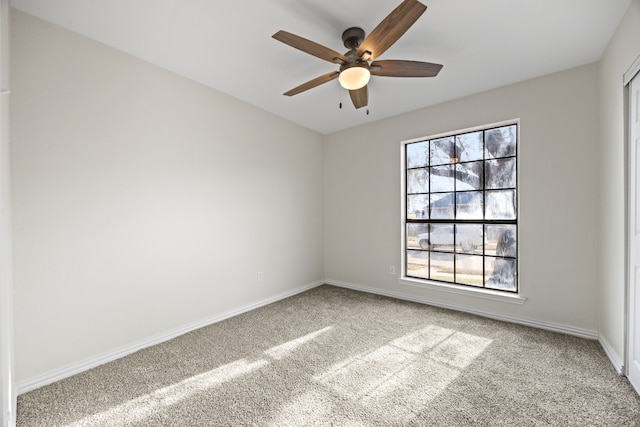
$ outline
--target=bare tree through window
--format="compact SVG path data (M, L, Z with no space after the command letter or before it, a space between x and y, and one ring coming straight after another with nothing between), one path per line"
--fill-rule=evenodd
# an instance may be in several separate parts
M406 191L405 232L405 274L410 277L511 292L517 292L517 169L518 123L513 123L413 142L405 143L405 187Z

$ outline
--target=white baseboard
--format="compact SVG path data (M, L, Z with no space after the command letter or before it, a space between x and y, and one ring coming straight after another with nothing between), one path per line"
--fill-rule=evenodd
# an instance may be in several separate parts
M595 331L554 323L492 313L462 305L446 303L426 298L335 280L328 279L304 285L256 302L252 303L158 334L72 364L50 371L39 376L18 382L16 386L18 394L22 394L120 358L140 350L169 340L184 334L289 297L306 291L324 284L415 302L451 309L494 319L548 330L590 339L598 339L617 372L623 373L623 365L620 358L605 338Z
M598 339L598 332L591 330L550 322L523 318L515 316L498 314L476 309L472 307L457 304L445 303L425 297L419 297L398 292L391 291L360 285L330 279L326 279L325 283L335 286L386 296L409 301L421 303L464 312L511 323L519 324L566 334L595 340Z
M623 358L614 350L612 345L607 340L603 334L599 334L598 339L599 342L614 368L619 375L625 375L625 368Z
M125 356L140 350L169 340L192 331L227 319L309 290L325 283L326 282L322 280L292 289L262 300L258 301L188 324L179 327L135 342L72 364L50 371L39 376L18 382L16 386L18 394L22 394L82 372Z

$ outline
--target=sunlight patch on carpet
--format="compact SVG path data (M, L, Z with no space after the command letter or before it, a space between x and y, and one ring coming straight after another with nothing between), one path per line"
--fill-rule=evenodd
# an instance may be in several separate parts
M265 353L274 359L279 360L289 355L297 349L307 343L315 339L319 336L333 329L332 325L324 328L287 342L271 348L265 351Z
M334 414L334 409L332 401L330 398L317 391L309 391L297 396L280 408L275 418L267 424L270 426L291 426L316 425L331 418Z
M115 419L119 423L129 424L142 421L159 409L179 403L197 394L269 365L269 360L261 359L251 362L245 359L241 359L209 371L186 379L180 382L157 390L102 412L89 416L69 425L69 427L94 426L112 426ZM268 349L264 353L275 360L279 360L289 355L297 349L327 332L331 330L332 325Z
M157 410L183 401L198 393L219 385L256 370L270 363L263 359L252 362L241 359L201 374L193 376L175 384L162 388L102 412L89 416L69 425L69 427L92 426L113 426L116 419L118 425L140 422Z
M383 411L389 420L406 421L411 419L419 409L443 392L450 383L485 350L493 340L431 325L423 329L405 335L387 344L368 353L352 357L335 365L324 373L315 377L315 380L344 397L359 402L367 411Z

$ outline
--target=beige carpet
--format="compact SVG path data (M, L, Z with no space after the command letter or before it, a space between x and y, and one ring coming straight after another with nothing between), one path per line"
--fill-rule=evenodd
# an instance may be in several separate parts
M640 426L640 399L624 377L617 376L597 342L427 306L328 286L321 287L185 335L86 372L18 397L18 426L298 426L307 425L362 426Z

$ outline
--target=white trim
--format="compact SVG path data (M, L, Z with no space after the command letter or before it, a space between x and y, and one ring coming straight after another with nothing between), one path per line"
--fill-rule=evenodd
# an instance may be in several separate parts
M459 311L497 320L503 321L566 334L589 339L598 339L598 332L592 330L550 322L524 318L508 315L503 315L476 309L465 305L446 303L426 297L420 297L397 292L380 289L331 279L327 279L325 283L331 285L390 297Z
M10 10L9 0L0 0L0 86L2 95L0 99L0 422L3 427L12 427L16 425L15 417L17 401L14 368L14 340L13 287L11 207L10 140L10 97L4 95L8 93L10 60L9 56Z
M335 280L328 279L307 284L256 302L245 305L196 322L185 325L141 340L105 353L48 372L33 378L17 382L17 394L22 394L85 371L148 347L159 344L184 334L295 295L309 290L324 284L425 304L469 313L493 319L567 334L590 339L598 339L617 371L621 372L620 358L608 343L605 338L594 331L555 323L492 313L457 304L443 303L429 298L421 297Z
M637 162L638 149L634 143L634 139L640 136L636 134L637 126L636 120L633 115L638 112L636 85L640 85L640 78L638 73L640 69L640 56L625 74L626 87L625 91L628 95L628 113L625 157L629 158L625 172L627 185L625 197L626 208L625 221L625 274L624 337L623 373L637 392L640 394L640 372L637 366L638 356L633 352L637 345L640 314L638 307L634 307L634 303L638 296L638 280L635 273L638 265L637 257L640 250L635 233L635 218L638 212L637 203L639 190L635 179L640 167Z
M156 345L187 333L261 307L312 289L326 282L322 280L298 287L252 303L247 304L225 312L158 334L92 357L45 373L35 377L17 383L17 393L22 394L82 372L125 356L145 348Z
M640 71L640 56L639 56L625 73L624 72L623 79L623 86L627 86L631 81Z
M423 288L431 290L462 295L502 302L517 304L522 305L526 302L527 298L522 296L522 295L472 287L428 281L403 277L398 279L399 284Z
M598 336L598 340L604 351L607 356L612 364L614 368L619 375L624 375L625 369L622 357L615 351L613 347L608 341L604 335L600 334Z

